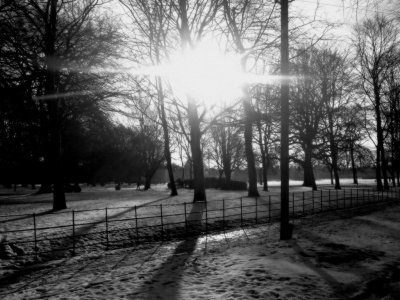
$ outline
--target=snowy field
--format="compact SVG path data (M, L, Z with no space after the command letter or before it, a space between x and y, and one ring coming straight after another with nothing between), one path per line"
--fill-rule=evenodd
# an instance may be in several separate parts
M32 258L39 253L47 259L79 253L128 246L151 239L159 239L167 234L179 235L187 232L187 219L192 213L193 207L192 200L193 190L180 189L178 197L168 197L168 191L164 185L157 185L148 191L139 191L132 187L124 186L122 190L116 191L112 186L100 187L84 187L81 193L66 194L68 209L56 213L51 211L51 195L33 195L19 187L16 194L11 195L4 192L0 200L0 240L12 246L15 253L9 252L9 256L23 256L27 254ZM239 222L261 223L270 222L279 218L280 199L279 192L279 182L270 182L270 192L261 192L261 197L257 199L246 197L246 191L224 191L212 189L207 190L208 203L202 210L202 231L217 227L222 230L228 222ZM327 180L318 182L321 189L315 192L301 186L301 182L291 182L290 214L296 216L353 206L379 198L373 191L373 181L361 181L359 186L349 185L351 180L343 180L344 190L334 191ZM369 184L369 190L364 190Z
M157 244L150 248L137 249L131 248L94 254L87 254L31 266L3 271L0 286L0 299L284 299L400 299L400 204L389 206L327 213L295 221L294 239L287 241L279 241L278 227L274 225L251 227L216 235L209 235L178 242L166 242Z

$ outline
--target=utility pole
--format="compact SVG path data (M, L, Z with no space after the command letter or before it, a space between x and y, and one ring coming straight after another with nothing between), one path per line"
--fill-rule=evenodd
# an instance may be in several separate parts
M288 31L288 8L289 0L280 0L281 10L281 159L280 163L281 175L281 208L280 231L280 239L283 240L291 239L293 226L289 222L289 54Z

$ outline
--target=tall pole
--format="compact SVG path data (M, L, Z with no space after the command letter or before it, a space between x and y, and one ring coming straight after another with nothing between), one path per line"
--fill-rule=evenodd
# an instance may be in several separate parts
M288 4L289 0L280 0L281 8L281 88L281 159L280 163L281 175L281 209L280 232L280 240L286 240L291 238L291 229L289 223L289 77L289 56L288 33Z

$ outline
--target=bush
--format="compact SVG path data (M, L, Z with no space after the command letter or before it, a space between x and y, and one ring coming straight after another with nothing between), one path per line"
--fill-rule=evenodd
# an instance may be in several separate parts
M186 188L193 189L194 187L194 180L192 179L185 179L187 180L183 180L183 187Z
M206 177L205 180L205 188L214 188L216 189L221 188L225 180L213 177Z
M225 179L221 179L213 177L206 177L205 180L205 188L207 189L212 188L226 190L247 190L247 183L242 181L231 181L228 183L226 183ZM194 180L192 179L187 179L189 180L184 180L182 183L184 188L194 189Z
M247 183L242 181L231 181L228 183L224 182L221 187L221 189L226 190L247 190Z

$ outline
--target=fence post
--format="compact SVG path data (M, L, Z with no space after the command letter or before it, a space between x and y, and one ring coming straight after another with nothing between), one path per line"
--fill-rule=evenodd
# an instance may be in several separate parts
M336 188L336 202L337 206L336 204L338 210L339 208L338 195L338 191Z
M312 214L314 214L314 191L312 191Z
M295 210L294 204L295 200L294 202L295 198L294 200L295 196L293 191L292 196L292 217L294 220Z
M321 188L321 213L323 210L323 192Z
M330 193L331 195L330 191L331 191L329 188L328 193L328 208L329 206L328 210L332 209L331 208L331 197Z
M223 227L224 232L225 230L225 199L223 199L223 225L222 223Z
M356 205L358 208L359 198L359 191L360 190L356 189Z
M353 206L353 194L352 190L354 189L350 189L350 205L351 209Z
M108 228L108 209L106 206L105 210L105 214L106 228L106 248L108 251L109 247L109 243Z
M160 204L160 212L161 228L161 236L163 241L164 237L164 230L163 226L164 228L163 219L163 211L162 204Z
M206 236L208 233L208 210L207 201L205 201L205 219L206 225L205 223L206 231Z
M242 197L240 197L240 213L241 219L240 217L241 224L241 228L243 225L243 210L242 201Z
M73 255L77 254L76 253L75 250L76 252L75 243L75 212L76 211L72 210L72 239L73 251Z
M36 215L37 214L33 213L33 217L34 233L34 247L35 255L35 259L38 260L38 254L37 241L37 237L36 220Z
M138 226L137 210L137 206L135 204L134 208L135 216L135 224L136 238L137 242L139 241Z
M271 195L269 195L269 205L268 203L269 211L269 221L268 221L270 224L271 220Z
M188 203L184 202L184 213L185 229L185 235L189 234L188 233L187 222L187 204Z
M362 202L361 200L362 204L363 205L365 201L365 189L362 189Z
M258 224L258 197L256 197L256 203L255 218L256 224Z
M305 192L303 192L302 197L303 212L303 217L305 214Z
M346 208L346 189L342 190L344 191L344 196L343 194L344 201L343 199L344 207L342 208Z

